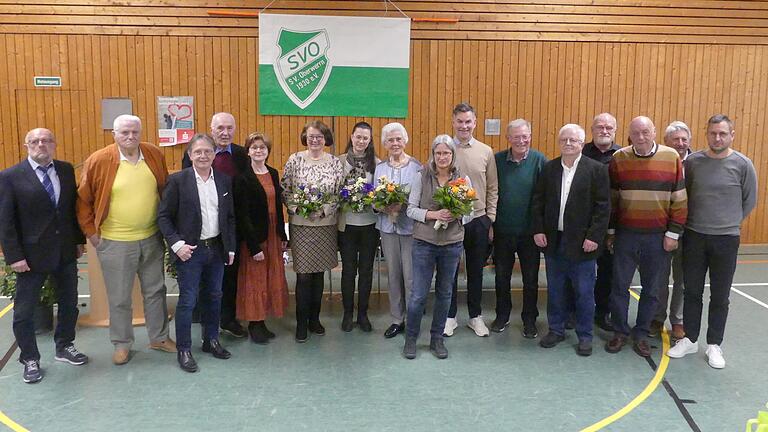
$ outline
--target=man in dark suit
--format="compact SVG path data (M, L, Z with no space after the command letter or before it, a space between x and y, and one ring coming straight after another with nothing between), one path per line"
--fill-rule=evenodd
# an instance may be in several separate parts
M233 179L250 167L250 160L246 149L239 145L233 143L236 129L236 123L233 114L221 112L213 115L211 120L210 131L216 145L215 156L212 167L218 172L226 174ZM232 265L226 267L224 271L222 286L221 317L221 329L226 333L234 337L242 338L249 335L236 319L236 305L238 262L237 258ZM186 151L182 160L182 168L192 167L192 161Z
M174 261L177 270L180 293L176 311L177 359L182 370L190 372L197 371L197 364L191 353L191 329L192 311L198 300L199 294L203 332L203 350L220 359L227 359L231 354L219 344L219 321L222 281L225 265L231 266L235 256L235 222L232 192L232 182L229 176L212 168L216 146L212 138L203 134L196 134L190 142L186 150L193 166L170 175L162 198L158 215L158 225L168 245L175 254Z
M565 339L565 324L568 314L568 303L565 283L567 279L571 280L575 295L576 317L576 332L579 339L577 354L585 356L592 355L592 323L594 315L594 294L593 289L596 276L596 260L604 240L610 215L610 184L607 169L603 164L581 155L586 131L576 124L567 124L561 128L558 140L562 155L546 164L539 179L533 199L532 213L534 240L538 247L545 248L545 255L548 286L548 313L549 333L539 342L542 347L551 348Z
M23 380L28 383L38 382L43 378L33 322L34 310L39 302L41 289L49 275L55 282L56 300L58 304L58 321L54 336L56 347L55 360L81 366L88 362L88 357L76 349L73 344L78 313L77 304L77 259L82 255L85 238L77 222L75 207L77 191L73 167L69 163L52 159L57 145L51 130L39 128L27 132L24 145L28 154L27 159L0 173L0 242L6 261L17 274L16 296L14 302L13 331L20 349L19 361L24 365Z

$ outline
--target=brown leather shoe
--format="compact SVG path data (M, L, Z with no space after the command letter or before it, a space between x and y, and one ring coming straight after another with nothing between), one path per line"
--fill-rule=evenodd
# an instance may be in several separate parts
M682 339L685 337L685 333L683 324L673 324L672 327L672 338L678 340Z
M620 352L622 348L626 343L628 337L619 333L615 333L613 338L605 345L605 351L614 354Z
M650 323L648 336L653 338L660 337L664 327L664 322L654 320Z
M168 339L158 342L153 342L148 346L152 349L158 350L170 353L177 353L176 344L172 339L168 338Z
M651 350L650 346L646 340L642 339L633 343L633 349L639 356L644 357L651 357Z
M127 363L130 359L129 354L129 350L121 348L115 348L113 355L112 360L115 365L123 365Z

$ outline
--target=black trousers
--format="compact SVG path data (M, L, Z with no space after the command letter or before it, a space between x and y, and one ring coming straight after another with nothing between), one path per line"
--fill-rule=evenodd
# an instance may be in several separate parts
M507 235L494 232L494 259L495 267L496 313L497 319L504 322L508 321L512 309L511 292L511 278L515 261L515 253L519 259L523 284L523 303L521 315L523 323L534 323L539 314L537 305L538 297L538 281L540 261L540 251L533 240L533 236L528 234L522 235Z
M40 360L40 355L36 341L34 322L34 313L39 301L42 287L49 275L54 279L56 300L58 304L57 323L54 335L57 353L72 344L75 338L75 328L79 312L77 306L77 261L72 261L61 265L51 273L43 273L30 271L17 274L17 292L14 301L13 331L20 349L19 361L32 360Z
M315 273L297 273L295 296L296 298L296 313L297 325L307 325L309 321L314 322L319 321L319 317L324 287L324 272L317 272Z
M237 278L239 265L239 254L235 254L235 259L232 265L224 267L224 272L222 284L221 314L220 319L221 326L225 326L235 321L236 319Z
M467 303L469 318L473 318L481 315L482 285L483 269L488 258L490 242L488 237L491 224L490 218L485 215L471 221L464 226L464 238L463 242L466 260L465 264L467 276ZM457 314L458 267L453 281L452 294L448 317L455 318Z
M697 341L700 333L703 304L703 296L706 274L709 270L710 288L710 296L707 337L707 344L714 344L718 345L722 344L729 308L729 297L736 266L740 237L725 235L707 235L686 229L683 239L684 300L683 317L686 336L693 342Z
M358 316L361 317L367 314L373 278L373 266L379 238L379 233L374 224L361 226L346 225L344 232L339 232L339 239L342 264L341 289L342 293L342 301L345 313L352 314L354 307L355 281L357 276L358 300Z

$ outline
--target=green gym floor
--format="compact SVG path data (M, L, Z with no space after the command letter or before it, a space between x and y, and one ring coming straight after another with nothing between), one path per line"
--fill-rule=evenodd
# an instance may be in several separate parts
M574 353L576 338L572 331L557 348L546 350L521 336L519 274L515 273L513 322L505 332L480 339L467 326L465 299L460 295L460 328L445 342L451 356L446 360L437 360L427 351L430 316L424 317L417 360L410 361L401 358L402 335L388 341L382 334L390 323L386 293L386 270L383 263L379 277L374 276L374 293L380 282L382 293L371 300L374 333L340 331L339 269L333 272L333 293L324 299L322 320L327 330L326 336L312 336L305 345L294 342L294 318L292 306L284 319L267 321L278 338L264 347L222 335L222 344L234 354L230 360L218 360L193 348L200 370L193 375L179 370L174 355L150 350L145 330L138 327L131 361L125 366L112 365L112 351L107 328L79 327L75 345L90 357L90 364L78 367L54 361L52 332L38 337L45 378L36 385L23 384L11 327L12 313L7 300L0 300L0 424L15 431L376 431L740 431L768 400L768 331L768 247L743 247L734 284L724 350L727 367L719 371L708 367L703 351L682 359L669 359L661 353L669 346L656 338L651 360L640 358L628 347L614 356L601 348L610 335L597 329L593 356L584 359ZM485 269L484 317L488 325L494 319L493 268ZM539 337L546 333L546 290L542 288L539 298ZM88 311L87 274L81 273L82 314ZM176 304L175 290L169 287L169 304ZM199 338L199 326L194 326L192 339ZM545 287L543 268L539 279Z

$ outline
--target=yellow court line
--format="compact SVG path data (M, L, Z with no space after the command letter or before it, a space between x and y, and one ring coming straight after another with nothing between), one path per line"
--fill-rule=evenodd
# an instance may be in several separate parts
M670 346L669 336L665 328L662 327L662 350L661 361L652 380L648 384L643 391L624 407L615 413L584 429L579 432L594 432L599 430L618 420L633 410L648 398L656 389L661 382L664 376L668 366L669 358L666 354ZM637 300L641 299L638 294L630 290L630 294Z
M12 430L16 432L29 432L28 430L14 421L8 417L0 410L0 422L8 427ZM13 308L13 303L8 304L0 313L0 319L9 311Z

